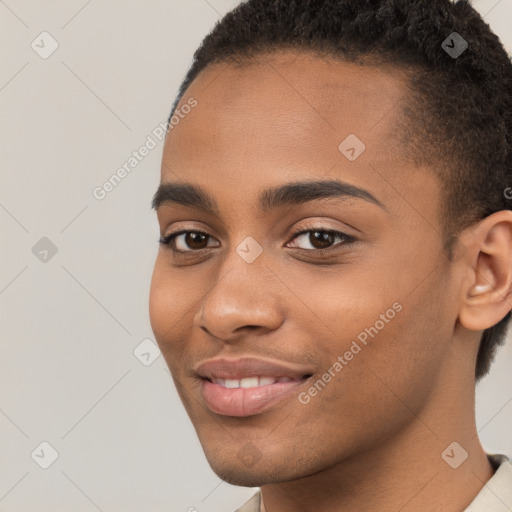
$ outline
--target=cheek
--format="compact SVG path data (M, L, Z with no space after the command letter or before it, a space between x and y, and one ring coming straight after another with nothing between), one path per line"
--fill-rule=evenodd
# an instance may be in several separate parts
M351 340L357 339L360 334L362 340L365 336L365 329L370 328L377 322L378 331L387 330L388 326L393 322L393 318L400 314L392 307L401 294L399 288L388 285L388 290L382 283L378 283L378 273L373 269L363 272L357 271L353 268L341 268L338 272L320 279L316 276L310 279L306 276L301 276L301 281L308 294L304 294L304 303L311 305L314 319L321 321L327 336L326 347L333 347L341 353L348 349ZM385 315L385 323L380 319L380 315Z
M170 351L176 350L179 344L178 340L183 337L184 322L187 312L190 308L187 307L187 295L179 292L182 288L175 276L171 276L166 269L160 255L155 264L151 282L149 298L149 315L151 327L157 342L164 356Z
M157 258L152 276L149 298L149 315L151 326L156 338L159 344L165 330L165 325L169 322L168 311L169 311L168 300L169 300L167 287L164 283L160 265Z
M316 303L322 319L329 328L329 337L318 340L317 353L322 355L322 371L331 370L336 376L322 393L326 400L350 405L348 410L371 404L376 415L394 410L399 417L403 404L398 397L413 408L420 408L438 379L442 361L446 356L453 327L452 320L446 314L449 298L448 289L448 276L436 275L415 290L410 279L396 280L379 278L378 272L371 272L358 279L344 279L343 283L331 285L329 294L315 293L316 289L312 283L310 290L318 298Z
M409 408L414 411L420 411L427 401L442 376L443 360L447 357L450 345L451 327L449 319L443 318L443 298L437 294L436 289L443 290L443 283L432 281L432 287L423 289L421 293L404 294L400 299L401 310L379 330L382 325L369 318L372 329L365 328L364 332L369 334L368 343L361 351L360 358L361 371L365 371L377 386L383 404L387 402L398 414L400 410ZM373 399L368 395L367 400Z

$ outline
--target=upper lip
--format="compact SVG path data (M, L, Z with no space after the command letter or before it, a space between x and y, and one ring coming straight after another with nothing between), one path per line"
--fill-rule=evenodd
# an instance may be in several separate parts
M250 357L234 359L221 358L204 361L195 366L195 371L200 377L208 379L240 379L257 376L278 377L289 377L293 379L300 379L307 375L311 375L312 371L307 368L294 365L293 366L276 361Z

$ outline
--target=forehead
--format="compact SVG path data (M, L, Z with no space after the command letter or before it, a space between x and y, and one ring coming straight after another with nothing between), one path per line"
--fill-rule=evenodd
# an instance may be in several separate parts
M241 65L218 63L209 66L193 81L177 107L177 111L193 97L198 104L170 130L165 144L162 171L162 181L185 181L203 184L215 194L229 196L229 188L236 188L241 185L255 191L292 180L324 177L337 178L372 191L391 200L396 193L386 183L386 175L399 183L407 179L410 188L402 193L410 195L415 189L425 197L428 187L420 181L433 179L416 171L412 179L410 164L402 159L397 136L397 123L400 119L401 106L407 98L407 84L400 72L388 67L362 65L295 51L285 50L268 55L262 55ZM349 160L343 152L345 139L350 142L360 154L355 160Z
M317 134L318 143L325 135L334 136L334 142L347 131L358 132L361 138L371 142L397 119L399 102L406 97L407 87L396 69L374 66L366 66L311 54L288 50L262 55L238 65L223 62L209 66L194 80L182 99L178 109L191 95L199 100L199 108L195 110L189 125L196 120L193 129L197 137L205 135L211 141L216 134L221 138L225 130L235 124L245 129L244 133L257 134L259 139L266 135L266 142L282 146L283 141L287 139L292 143L302 136L310 140L312 135ZM279 144L273 139L277 131L279 135Z
M268 115L268 110L277 107L306 113L312 110L318 115L328 122L331 114L335 120L346 110L357 110L363 117L362 122L370 123L379 121L378 112L390 107L407 93L406 75L395 66L387 65L365 65L341 60L308 52L302 52L295 50L281 50L273 53L259 55L247 60L238 57L239 64L223 62L210 65L196 78L189 89L189 93L208 90L212 106L219 101L226 109L235 111L240 108L246 108L248 102L252 102Z

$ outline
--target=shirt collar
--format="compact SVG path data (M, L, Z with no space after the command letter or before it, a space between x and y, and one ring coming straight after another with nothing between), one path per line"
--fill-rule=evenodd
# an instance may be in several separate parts
M464 512L510 512L512 509L512 461L506 455L500 454L487 454L488 459L495 470L494 474L481 490ZM251 499L234 512L260 512L261 500L261 494L259 490Z
M506 455L500 454L486 454L491 464L496 470L494 474L483 487L468 507L463 512L510 512L512 509L512 461Z

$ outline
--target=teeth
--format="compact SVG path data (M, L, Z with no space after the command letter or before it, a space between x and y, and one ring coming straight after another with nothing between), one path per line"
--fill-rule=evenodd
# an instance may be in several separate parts
M273 384L276 380L275 378L271 377L260 377L259 379L259 383L261 386L265 386Z
M275 383L282 383L291 382L295 379L288 377L277 377L279 378L265 376L259 377L255 376L241 379L224 379L216 378L212 379L214 383L230 389L243 388L251 388L261 386L267 386L271 385Z
M251 377L247 378L244 378L240 380L240 387L245 388L249 388L256 387L259 385L259 381L258 377Z
M225 382L224 386L227 388L239 388L240 386L240 382L239 380L231 379L226 379Z

